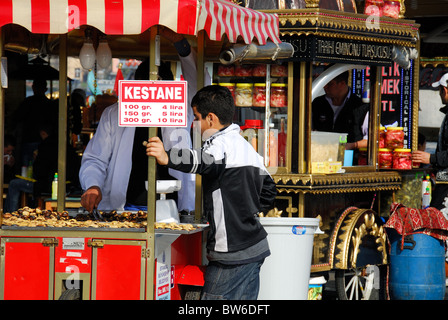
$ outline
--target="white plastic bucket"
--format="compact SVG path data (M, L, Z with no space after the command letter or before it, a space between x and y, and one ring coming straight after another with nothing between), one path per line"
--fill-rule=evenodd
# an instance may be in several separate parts
M268 234L268 239L271 255L265 259L260 271L260 289L258 297L259 300L307 300L308 293L314 236L319 224L319 219L315 218L276 218L264 217L259 219Z

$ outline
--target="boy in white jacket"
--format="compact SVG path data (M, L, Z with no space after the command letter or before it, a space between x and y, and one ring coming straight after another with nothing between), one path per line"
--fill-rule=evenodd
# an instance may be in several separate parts
M202 148L194 150L173 148L167 151L158 136L149 139L146 154L155 157L158 163L180 171L201 174L202 178L204 205L204 214L210 224L207 241L207 257L209 261L205 275L205 282L202 294L202 299L256 299L259 291L259 272L264 259L270 255L266 232L256 217L259 212L267 213L273 206L276 194L276 185L264 166L262 158L255 150L240 134L240 127L232 122L235 107L231 93L227 88L220 86L208 86L199 90L192 101L195 120L199 122L204 143Z

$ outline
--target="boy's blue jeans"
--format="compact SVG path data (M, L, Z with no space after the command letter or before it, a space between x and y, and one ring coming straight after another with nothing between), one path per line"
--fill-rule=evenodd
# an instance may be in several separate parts
M264 260L252 263L239 265L227 265L214 262L210 262L206 269L205 276L205 281L202 293L202 300L257 300L259 289L259 272Z

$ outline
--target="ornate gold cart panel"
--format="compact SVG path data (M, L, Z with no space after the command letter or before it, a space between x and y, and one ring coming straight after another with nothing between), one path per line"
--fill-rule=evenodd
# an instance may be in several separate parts
M408 20L378 17L378 25L373 29L369 23L370 16L353 12L341 12L319 8L318 1L305 1L308 8L293 10L268 10L279 14L282 40L293 44L295 52L289 67L290 72L288 82L289 93L288 116L288 155L285 168L279 168L272 175L277 185L278 194L275 212L285 217L320 217L320 231L315 236L311 273L336 271L336 286L341 285L339 298L360 298L348 292L348 279L372 277L379 271L384 276L384 267L388 262L386 234L382 226L392 199L405 201L399 190L406 187L405 173L391 170L387 171L378 169L378 128L381 122L381 103L382 67L393 64L392 51L398 48L419 49L418 25ZM344 167L346 173L324 174L313 174L311 168L311 107L313 88L313 69L321 63L351 64L356 65L369 65L372 76L369 127L368 159L366 165L349 167ZM411 89L407 122L408 144L410 149L416 149L418 129L418 85ZM415 82L418 78L418 58L411 60L413 70L409 77ZM384 53L373 58L364 48ZM361 298L370 298L371 291L366 295L364 287ZM403 1L400 19L405 13ZM351 47L361 50L338 50ZM380 288L380 295L384 294L384 288ZM363 281L360 286L368 285Z

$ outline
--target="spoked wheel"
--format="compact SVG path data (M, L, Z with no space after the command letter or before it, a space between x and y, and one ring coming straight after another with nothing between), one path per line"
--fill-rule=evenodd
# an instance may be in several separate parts
M81 291L77 289L68 289L63 292L60 297L59 300L81 300Z
M337 294L340 300L382 300L386 299L386 273L387 271L385 266L370 266L368 267L364 267L346 270L336 270L335 277L335 282Z

